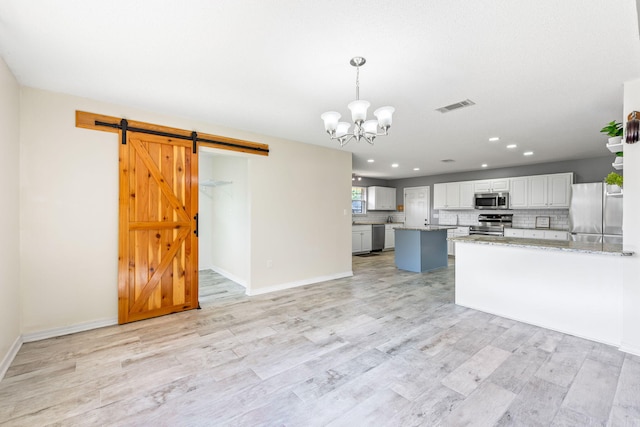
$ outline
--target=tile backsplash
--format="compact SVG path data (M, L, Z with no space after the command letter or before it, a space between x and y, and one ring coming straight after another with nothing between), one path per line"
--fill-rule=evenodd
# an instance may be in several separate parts
M439 218L435 218L433 223L443 225L458 225L465 226L478 224L478 216L481 212L488 213L500 213L513 214L513 227L518 228L535 228L536 217L541 216L550 217L550 228L558 230L569 230L569 209L519 209L517 210L493 210L489 211L469 210L445 210L433 211L439 213ZM405 216L404 212L369 211L366 215L351 216L354 222L387 222L387 218L391 216L394 222L404 223Z
M550 228L558 230L569 230L569 209L519 209L517 210L499 210L483 211L487 213L502 213L513 214L513 227L518 228L535 228L536 216L550 217ZM480 211L476 210L438 210L439 216L434 222L444 225L477 225Z
M387 222L388 217L391 216L392 218L392 222L403 223L405 218L404 212L390 211L369 211L364 215L352 215L352 220L355 222Z

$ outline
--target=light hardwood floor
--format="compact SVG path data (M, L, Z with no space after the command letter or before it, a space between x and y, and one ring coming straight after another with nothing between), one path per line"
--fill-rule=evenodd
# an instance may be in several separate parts
M155 319L24 344L0 386L0 425L23 426L60 425L107 425L198 426L202 425L273 426L418 426L588 426L593 425L640 426L640 359L605 345L453 305L453 267L424 275L400 271L394 267L392 251L378 256L353 258L354 277L248 298L241 287L209 271L201 273L201 309Z

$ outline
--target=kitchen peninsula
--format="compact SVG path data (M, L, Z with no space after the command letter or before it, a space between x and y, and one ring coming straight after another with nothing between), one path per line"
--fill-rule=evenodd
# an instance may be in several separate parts
M455 304L612 345L620 346L622 337L623 289L623 265L634 254L622 251L622 245L594 243L486 236L475 236L451 238L456 244L455 280Z
M447 230L458 228L454 226L426 226L424 227L399 227L395 229L395 263L397 268L414 272L427 272L448 266L447 234Z

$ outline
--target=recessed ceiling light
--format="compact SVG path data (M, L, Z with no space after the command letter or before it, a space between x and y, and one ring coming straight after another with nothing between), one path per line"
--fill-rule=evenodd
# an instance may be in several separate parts
M534 154L533 151L527 151L523 153L523 155L528 156L530 156Z
M505 147L507 148L512 149L517 147L517 145L515 144L510 144Z
M490 140L488 141L493 142L498 141L501 139L498 137L492 137L488 139Z
M412 169L415 171L419 171L421 169L417 167Z
M375 160L373 159L368 159L367 162L370 163L374 163Z
M488 165L485 163L481 165L482 168L486 168Z
M394 169L395 168L399 167L399 164L395 163L391 165Z

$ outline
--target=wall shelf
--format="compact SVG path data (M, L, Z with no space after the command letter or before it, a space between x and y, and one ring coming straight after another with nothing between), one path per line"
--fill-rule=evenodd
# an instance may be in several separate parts
M609 150L610 152L615 153L619 152L623 152L623 149L624 145L621 141L619 144L615 144L609 145L611 144L606 144L606 146Z

